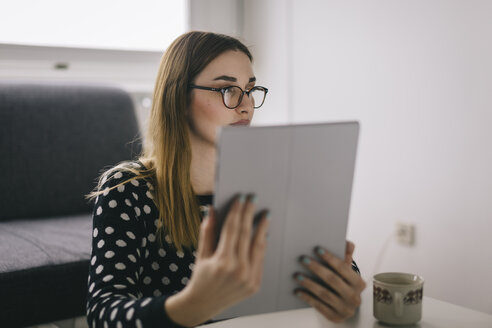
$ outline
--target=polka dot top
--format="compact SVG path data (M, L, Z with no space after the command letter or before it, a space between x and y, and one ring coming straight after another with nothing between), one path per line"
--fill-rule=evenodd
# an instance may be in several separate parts
M111 179L104 182L101 190L107 190L96 198L93 215L92 253L90 263L88 286L87 319L89 327L119 327L180 327L171 321L165 312L164 305L166 299L184 288L189 281L195 260L195 250L176 251L167 234L160 245L157 239L158 210L153 201L153 186L149 181L142 179L133 180L110 191L106 189L132 178L133 173L118 170ZM212 203L211 196L198 196L199 205L205 206ZM133 165L143 165L136 161Z

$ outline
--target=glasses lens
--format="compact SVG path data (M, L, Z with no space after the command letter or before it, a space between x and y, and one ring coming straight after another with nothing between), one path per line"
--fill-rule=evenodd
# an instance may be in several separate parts
M258 108L261 107L264 101L265 97L266 94L264 89L262 88L255 88L251 91L250 96L254 104L254 108Z
M238 106L241 99L242 92L240 88L235 86L233 86L226 88L225 91L224 90L223 95L224 104L229 108L234 108Z

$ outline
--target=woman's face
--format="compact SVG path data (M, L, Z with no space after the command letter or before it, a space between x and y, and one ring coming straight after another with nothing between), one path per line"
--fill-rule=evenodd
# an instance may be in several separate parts
M254 113L253 102L247 95L244 95L239 106L234 109L230 109L225 106L220 92L198 89L192 89L189 111L190 115L190 130L193 136L207 143L215 145L216 141L216 127L230 125L240 121L245 120L244 124L249 125ZM207 87L220 88L231 86L238 86L244 90L248 90L255 86L256 79L253 72L252 65L247 55L240 51L228 51L223 53L210 62L197 76L193 83L194 85Z

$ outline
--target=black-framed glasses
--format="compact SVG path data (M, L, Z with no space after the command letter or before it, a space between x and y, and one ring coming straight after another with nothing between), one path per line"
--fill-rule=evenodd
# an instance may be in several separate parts
M220 92L222 96L223 102L226 107L230 109L235 109L240 105L245 93L251 100L252 98L254 108L256 109L262 106L268 92L267 88L260 86L256 86L248 90L244 90L237 86L230 86L222 88L216 88L194 85L192 84L188 87L199 89L211 91Z

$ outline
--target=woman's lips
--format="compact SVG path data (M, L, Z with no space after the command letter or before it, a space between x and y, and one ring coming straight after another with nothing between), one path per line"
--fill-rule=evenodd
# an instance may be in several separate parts
M242 120L238 121L234 123L230 124L231 125L249 125L250 121L248 120Z

